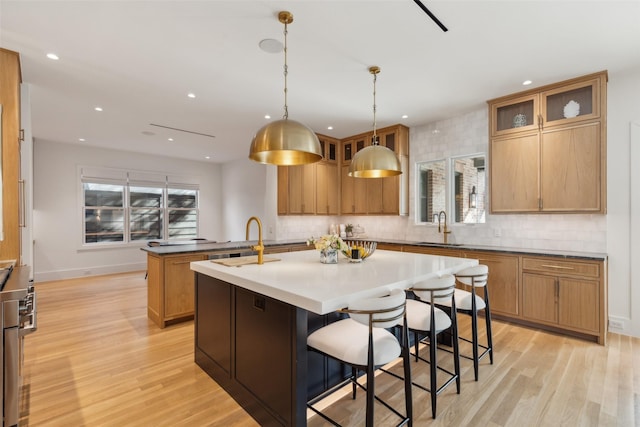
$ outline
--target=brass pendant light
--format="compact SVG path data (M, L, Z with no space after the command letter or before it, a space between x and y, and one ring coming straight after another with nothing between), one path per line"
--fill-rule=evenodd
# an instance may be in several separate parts
M379 145L376 128L376 85L377 75L380 71L380 68L376 66L371 66L368 71L373 75L373 115L374 119L373 124L373 135L372 144L357 152L353 158L350 165L348 176L363 178L381 178L399 175L402 173L399 159L393 151L386 147Z
M284 52L285 56L284 73L284 92L285 96L284 115L283 119L272 122L259 129L253 139L251 144L249 158L259 163L281 165L299 165L317 162L322 159L322 153L320 143L316 134L307 126L299 122L288 119L287 92L287 75L288 71L287 60L287 25L294 21L291 12L283 11L278 14L279 21L284 24Z

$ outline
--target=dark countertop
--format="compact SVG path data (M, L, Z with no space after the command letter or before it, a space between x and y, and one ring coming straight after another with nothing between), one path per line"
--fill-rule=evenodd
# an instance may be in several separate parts
M166 255L197 252L224 252L233 251L244 252L251 251L251 246L256 245L258 240L239 241L217 242L204 240L202 241L165 241L159 242L159 246L147 246L140 248L144 251L161 255ZM264 247L274 247L298 244L306 244L306 241L298 240L263 240Z
M367 239L349 238L345 240L354 240L375 241L381 243L426 247L443 248L464 251L479 251L521 255L540 255L571 259L577 259L605 261L608 257L606 253L597 253L542 249L501 247L454 243L450 244L445 244L433 242L421 242L368 238ZM245 241L213 242L205 240L201 241L170 241L160 242L160 246L141 248L142 250L160 255L166 255L197 252L218 252L233 251L244 252L251 251L250 246L257 244L257 240ZM291 240L263 240L265 247L273 247L300 244L306 244L306 240L293 239Z
M575 251L526 248L502 247L455 243L449 244L430 242L417 242L407 241L385 240L377 240L378 242L392 244L442 248L464 251L479 251L523 255L539 255L572 259L600 260L601 261L607 260L608 255L605 253L579 252ZM374 240L372 239L362 239L365 240Z

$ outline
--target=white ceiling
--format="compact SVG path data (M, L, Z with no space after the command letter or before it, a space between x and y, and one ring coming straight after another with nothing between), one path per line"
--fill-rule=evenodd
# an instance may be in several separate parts
M640 1L422 1L450 30L443 33L412 0L293 1L213 0L187 1L55 1L0 0L0 46L21 53L23 80L31 86L32 129L35 139L107 147L218 163L246 157L254 132L266 123L265 113L276 119L282 118L284 102L283 53L265 53L257 44L266 37L283 41L283 25L276 19L279 11L288 10L295 16L288 32L288 118L305 123L317 132L340 138L373 129L373 82L367 68L373 64L382 67L377 82L377 127L401 123L412 127L484 107L486 100L526 89L520 83L531 78L534 87L606 69L612 74L640 68ZM216 137L205 136L156 127L152 123ZM61 58L54 62L44 55L53 51ZM187 98L189 91L197 94L195 99Z

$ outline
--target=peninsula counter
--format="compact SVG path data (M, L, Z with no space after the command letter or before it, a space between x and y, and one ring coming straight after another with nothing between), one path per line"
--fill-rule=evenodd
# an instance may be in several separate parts
M472 259L379 250L362 263L350 263L344 256L335 264L320 264L318 251L289 252L270 255L275 261L238 267L228 267L208 260L191 263L191 269L196 272L195 289L195 361L262 425L306 426L306 401L342 379L345 374L343 367L314 353L307 354L306 339L310 332L339 318L335 311L358 299L384 295L394 288L405 289L419 281L476 265L479 261Z

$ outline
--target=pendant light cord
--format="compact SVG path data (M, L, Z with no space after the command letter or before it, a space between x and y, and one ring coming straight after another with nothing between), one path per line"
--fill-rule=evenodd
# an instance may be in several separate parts
M376 121L376 88L377 72L372 72L373 76L373 138L372 145L378 145L377 131L376 126L377 126Z
M287 33L288 35L287 27L287 23L285 20L284 25L284 73L283 71L284 77L284 114L283 118L288 120L288 115L287 94L288 90L287 89L287 77L288 73L287 56Z

